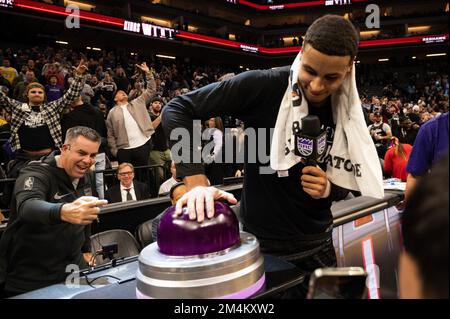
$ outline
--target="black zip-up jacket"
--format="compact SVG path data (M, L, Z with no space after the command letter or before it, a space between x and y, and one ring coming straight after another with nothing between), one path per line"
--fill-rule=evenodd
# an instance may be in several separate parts
M254 128L257 132L258 150L257 163L248 163L252 154L247 155L240 212L245 229L257 236L264 251L265 241L278 243L280 252L268 251L268 253L290 253L284 247L286 243L298 243L298 250L309 250L313 241L320 241L330 237L332 222L331 201L343 199L349 191L332 184L330 197L322 199L314 199L304 192L301 185L301 171L304 166L300 163L289 169L289 177L278 177L277 173L261 174L259 168L269 166L270 142L270 129L274 128L281 102L288 85L289 67L276 69L247 71L228 80L211 84L199 89L174 98L163 108L162 123L168 137L174 128L185 128L192 133L193 119L207 119L214 116L229 115L243 120L246 128ZM170 147L177 143L177 149L191 150L190 163L177 163L177 178L204 173L203 165L192 163L193 145L192 141L169 140ZM309 113L318 115L323 126L328 132L328 151L331 147L335 124L332 117L331 102L319 108L309 107ZM326 159L318 164L326 171ZM265 129L259 133L257 129ZM265 145L265 150L260 149Z
M10 220L0 242L0 282L5 282L5 290L17 293L22 293L40 288L64 281L67 276L66 267L71 264L78 265L81 269L87 266L81 253L90 251L90 226L76 225L61 221L60 216L60 210L64 203L69 203L82 196L96 196L95 185L95 178L89 173L79 180L76 190L70 178L62 168L57 167L55 157L56 151L38 161L30 162L21 172L15 183L14 194L11 204Z

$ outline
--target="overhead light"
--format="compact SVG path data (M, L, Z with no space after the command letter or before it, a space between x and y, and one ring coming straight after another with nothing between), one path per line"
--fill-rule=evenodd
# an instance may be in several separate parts
M412 56L412 59L416 59L416 56Z
M229 34L229 40L235 41L236 39L236 38L235 34Z
M67 45L68 43L69 42L63 41L54 41L57 43Z
M241 65L238 67L241 69L245 68Z
M375 36L379 34L381 32L378 30L375 30L371 31L361 31L360 33L360 37L364 38L366 37Z
M86 49L91 50L92 48L88 46L87 48L86 46Z
M156 57L168 59L172 59L173 60L177 58L173 56L162 55L160 54L156 54Z
M444 56L448 53L436 53L434 54L427 54L426 57L433 57L440 56Z
M387 58L382 58L377 60L380 62L385 62L390 60Z
M188 31L191 32L198 32L198 27L192 26L193 25L188 25Z
M103 50L101 48L93 47L92 50L99 51Z
M93 5L86 3L75 1L69 0L65 0L64 3L65 7L69 6L67 5L72 5L77 7L81 9L81 10L90 11L95 8L95 5Z
M360 60L357 60L356 63L359 64L360 62Z
M408 29L407 29L409 33L418 32L426 32L430 30L431 28L431 26L417 26L413 27L408 27Z
M249 71L249 68L246 68L246 71Z

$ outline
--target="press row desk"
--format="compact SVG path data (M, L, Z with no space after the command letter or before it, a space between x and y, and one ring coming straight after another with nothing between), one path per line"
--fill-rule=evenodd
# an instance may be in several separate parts
M93 283L95 288L88 285L85 279L80 278L80 285L76 288L71 288L62 284L54 285L27 293L14 298L36 298L40 299L45 298L86 298L90 299L101 298L118 298L131 299L135 298L135 289L136 285L135 276L138 265L137 256L134 257L130 257L118 262L116 267L111 267L111 264L104 265L86 273L90 281L96 278L100 278ZM335 203L332 207L333 219L335 227L395 205L403 198L403 193L387 191L383 199L378 199L367 197L359 197ZM264 298L273 296L278 293L303 281L304 275L291 264L269 255L264 255L264 266L266 273L266 286L253 297L256 298ZM110 275L118 278L119 280L109 277L101 277L105 275Z
M86 277L81 277L78 286L74 287L67 286L63 283L54 285L14 297L13 299L119 299L136 299L136 281L135 276L138 266L137 256L126 259L117 266L113 268L108 264L101 268L85 273L90 282L98 277L98 279L91 283L95 287L91 287L86 281ZM268 255L264 255L264 263L266 278L265 286L251 298L269 298L303 281L304 277L300 270L296 268L291 264L282 260ZM106 277L105 275L119 278Z

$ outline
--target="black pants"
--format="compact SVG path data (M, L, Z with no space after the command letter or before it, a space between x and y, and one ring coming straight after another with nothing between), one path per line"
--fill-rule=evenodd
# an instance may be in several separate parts
M301 270L305 274L305 278L303 282L276 295L274 298L287 299L302 299L306 298L308 290L310 276L313 271L319 268L330 267L337 267L337 261L332 239L331 233L327 237L323 239L304 242L300 241L285 242L264 240L260 242L262 252L276 256L281 259L291 263Z
M136 148L126 149L118 149L117 155L118 163L120 164L125 162L130 163L134 166L148 166L149 154L151 147L150 140L142 146ZM146 183L149 181L148 174L148 169L136 169L135 172L136 178L140 181Z

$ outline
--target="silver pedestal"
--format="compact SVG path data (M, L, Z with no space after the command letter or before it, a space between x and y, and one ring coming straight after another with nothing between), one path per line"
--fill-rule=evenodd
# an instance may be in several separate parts
M153 243L143 249L139 257L139 266L136 277L137 281L136 293L138 298L190 299L211 298L246 298L257 292L264 284L265 279L264 272L264 261L259 249L259 244L255 237L248 233L240 232L241 243L237 246L217 253L199 256L177 257L164 255L159 252L157 243Z

